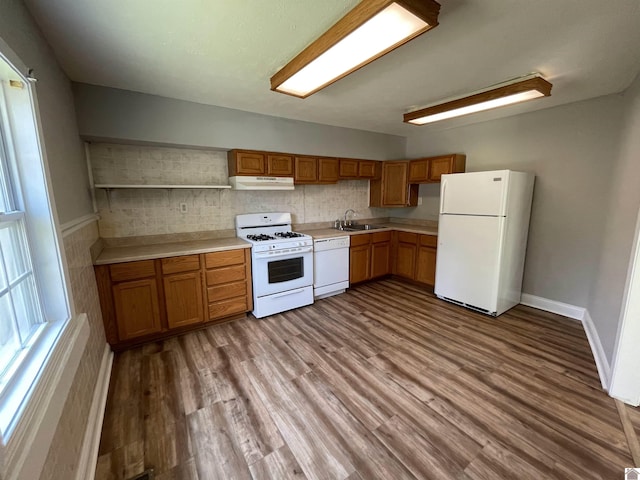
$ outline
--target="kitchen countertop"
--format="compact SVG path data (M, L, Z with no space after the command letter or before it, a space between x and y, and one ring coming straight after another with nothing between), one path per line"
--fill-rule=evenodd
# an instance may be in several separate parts
M412 233L432 235L438 235L437 227L397 223L385 223L376 225L384 227L371 230L364 230L351 232L338 230L331 228L300 230L300 233L304 233L310 235L315 239L356 235L387 231L395 230Z
M162 258L185 255L205 253L229 250L241 248L252 248L250 243L235 237L195 240L155 244L129 246L105 247L94 261L94 265L101 265ZM437 235L437 227L398 223L393 222L376 224L382 227L372 230L365 230L352 232L336 230L332 228L306 229L297 230L313 237L314 239L356 235L394 230L420 234Z
M114 247L107 247L103 249L94 262L95 265L101 265L134 261L162 258L185 255L205 253L230 250L242 248L250 248L251 244L241 239L234 237L216 239L198 240L161 244L128 246Z

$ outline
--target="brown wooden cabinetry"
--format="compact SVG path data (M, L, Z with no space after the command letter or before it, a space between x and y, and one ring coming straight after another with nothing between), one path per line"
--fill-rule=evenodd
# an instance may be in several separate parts
M236 150L232 150L228 152L228 158L229 176L257 176L266 175L280 177L289 177L293 176L293 156L285 154L258 151Z
M435 276L437 245L437 237L433 235L419 234L407 232L394 232L393 274L408 279L431 286L435 285Z
M95 270L107 341L116 349L182 332L214 320L227 319L252 310L251 267L250 249L237 249L205 254L187 255L154 260L148 260L95 266Z
M380 171L379 178L371 180L370 187L370 207L404 207L417 205L418 191L418 185L410 185L408 181L409 167L409 161L386 161L376 165L376 169Z
M200 323L204 321L202 294L202 279L199 254L167 258L161 260L167 322L169 329Z
M391 258L391 231L354 235L350 238L350 284L354 284L386 275L390 274Z
M376 176L375 164L379 162L369 160L347 159L343 158L339 160L339 175L340 179L370 179Z
M209 253L204 255L206 271L206 291L208 306L208 320L217 320L248 311L252 309L251 266L251 260L250 249L243 249Z
M296 156L294 170L294 183L299 184L316 184L337 183L339 174L339 162L337 158L321 158L302 156Z
M415 280L418 282L433 286L435 285L435 277L437 250L437 237L430 235L420 235L417 251L417 258L415 274Z
M409 183L435 183L441 181L441 175L452 173L460 173L465 171L466 156L459 154L452 154L440 156L411 160L409 163Z

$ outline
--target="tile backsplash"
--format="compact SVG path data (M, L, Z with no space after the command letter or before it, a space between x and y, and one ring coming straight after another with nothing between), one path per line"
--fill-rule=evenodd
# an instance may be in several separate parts
M385 209L369 209L369 182L365 180L351 180L329 185L297 185L293 191L248 191L197 189L126 189L112 190L110 205L105 190L96 189L96 199L100 216L100 236L108 238L194 232L235 228L234 220L237 214L273 211L291 212L295 223L330 222L343 216L346 209L353 208L357 213L356 218L386 217ZM93 177L96 184L205 184L228 185L227 154L222 151L95 143L89 145ZM181 211L181 204L186 205L186 212Z

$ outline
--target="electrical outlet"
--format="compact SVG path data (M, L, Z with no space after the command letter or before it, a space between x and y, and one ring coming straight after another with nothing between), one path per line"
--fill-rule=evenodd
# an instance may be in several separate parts
M421 205L423 204L423 200L422 197L418 197L417 201L417 205Z
M187 213L188 211L188 207L186 203L180 203L180 212L183 213Z

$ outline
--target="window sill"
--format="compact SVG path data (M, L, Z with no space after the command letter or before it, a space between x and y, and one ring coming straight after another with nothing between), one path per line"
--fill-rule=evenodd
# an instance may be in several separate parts
M89 337L89 324L85 313L60 325L52 323L50 328L43 332L33 360L35 366L38 355L46 359L36 364L42 365L41 369L33 369L25 368L20 379L5 392L0 407L0 426L2 430L0 449L0 479L38 479L43 466L70 388Z

